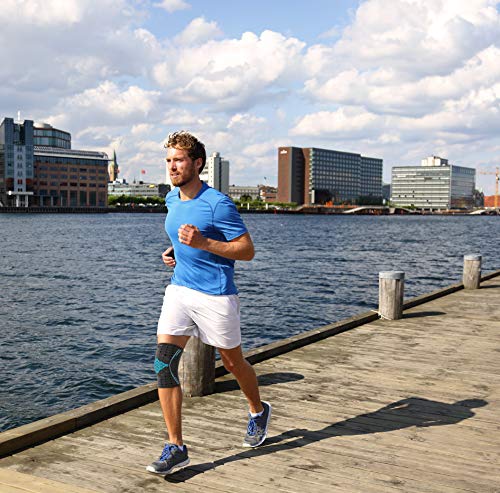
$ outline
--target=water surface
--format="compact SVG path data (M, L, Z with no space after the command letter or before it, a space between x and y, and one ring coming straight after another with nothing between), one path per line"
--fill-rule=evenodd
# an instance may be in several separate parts
M163 228L164 216L160 214L16 215L0 214L1 245L0 258L0 360L3 375L0 390L0 430L11 428L121 392L155 380L152 362L154 356L156 323L161 306L164 288L171 274L159 257L168 244ZM241 292L243 349L259 346L370 309L377 309L378 271L395 269L406 271L405 297L415 296L460 281L464 253L482 253L484 271L499 269L498 243L500 222L499 217L379 216L313 216L244 214L244 218L256 245L256 258L251 262L237 262L236 282Z

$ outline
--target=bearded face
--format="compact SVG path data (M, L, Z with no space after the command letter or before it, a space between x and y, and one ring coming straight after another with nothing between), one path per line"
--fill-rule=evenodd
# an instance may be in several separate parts
M183 149L168 148L166 161L172 186L181 187L193 181L198 175L198 169L201 163L197 163L198 160L194 161L190 158L187 151Z

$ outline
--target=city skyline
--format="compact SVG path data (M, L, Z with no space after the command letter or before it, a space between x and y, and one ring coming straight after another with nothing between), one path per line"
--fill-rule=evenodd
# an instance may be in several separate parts
M231 162L231 182L241 184L266 183L277 186L277 148L281 146L316 147L379 157L384 160L383 180L389 183L392 166L418 165L423 156L440 155L461 166L491 171L499 164L497 136L499 128L500 76L496 61L500 52L500 15L497 1L486 0L433 2L429 0L316 1L298 5L280 0L271 3L234 1L229 3L182 0L104 0L98 4L89 0L28 0L22 3L7 0L0 11L3 73L0 95L3 116L16 116L20 109L22 118L47 123L71 133L76 148L118 153L121 176L138 177L145 168L149 181L162 182L165 174L163 141L169 132L182 128L194 132L206 145L208 154L218 151ZM490 196L494 191L493 175L477 174L477 186Z

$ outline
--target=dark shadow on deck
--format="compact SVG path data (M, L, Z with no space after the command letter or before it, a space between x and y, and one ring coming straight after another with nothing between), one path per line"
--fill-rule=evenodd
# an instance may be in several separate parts
M470 399L462 400L452 404L415 397L411 397L390 404L375 411L334 423L318 430L293 429L276 436L268 438L264 445L256 449L246 450L236 454L207 463L197 464L165 477L166 481L174 483L185 482L198 475L228 463L259 456L263 456L284 450L296 449L320 441L338 436L350 436L385 432L389 432L414 426L419 427L439 426L456 424L475 415L471 409L484 406L489 403L482 399Z
M424 311L420 312L408 313L403 314L403 318L413 318L426 317L435 316L446 315L446 312L440 311Z
M305 379L302 374L290 372L275 372L259 375L258 377L259 387L268 386L281 383L287 383ZM220 393L239 390L240 388L236 380L232 379L233 380L227 380L215 383L215 389L214 393Z

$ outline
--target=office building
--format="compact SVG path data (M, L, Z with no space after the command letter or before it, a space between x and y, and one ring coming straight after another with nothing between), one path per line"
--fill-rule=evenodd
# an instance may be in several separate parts
M352 203L381 203L382 197L382 173L383 159L366 157L359 154L316 148L278 147L278 188L277 201L282 202L292 202L309 205L347 202Z
M207 183L211 187L216 189L226 195L229 195L229 161L223 159L218 152L214 152L211 156L207 156L206 164L200 175L200 179Z
M28 207L34 194L34 145L33 122L28 120L23 123L14 123L13 118L5 118L0 126L0 207L14 206L17 207Z
M448 160L435 156L422 159L421 166L398 166L392 168L391 201L394 205L405 206L412 206L422 209L444 210L458 208L470 208L474 206L475 177L476 169L448 164Z
M228 195L234 200L243 201L253 201L260 200L264 202L276 202L277 196L277 189L278 188L266 185L248 186L241 186L231 185L229 187L229 191Z
M382 196L383 200L388 201L390 200L391 192L391 184L382 183Z
M258 186L242 186L230 185L228 195L234 200L248 200L252 201L257 200L260 196L260 190Z
M33 124L33 121L16 122L11 118L5 118L0 126L0 206L39 206L54 207L61 206L84 207L107 207L108 155L102 152L71 150L71 135L67 132L56 129L48 124Z
M108 195L120 195L140 197L165 197L170 190L170 185L162 184L146 183L142 181L130 183L127 183L125 179L121 179L110 183L108 183Z
M34 146L43 146L64 149L71 149L71 133L53 128L50 124L44 123L36 123L33 129Z
M484 198L483 203L484 207L491 208L500 207L500 198L495 195L490 195L492 196L484 196ZM481 206L481 204L478 205Z
M260 199L264 202L269 203L276 202L277 200L277 188L275 187L270 186L266 185L258 185Z

